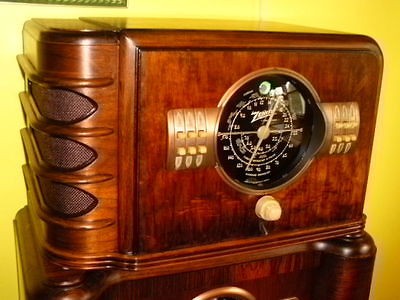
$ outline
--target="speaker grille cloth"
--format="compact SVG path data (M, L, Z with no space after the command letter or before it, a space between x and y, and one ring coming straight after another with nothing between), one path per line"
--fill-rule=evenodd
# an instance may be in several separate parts
M51 181L46 179L40 178L39 180L44 200L46 204L50 209L64 217L76 217L81 216L89 212L97 206L98 201L93 195L78 188L68 185L61 183Z
M71 123L80 121L91 115L97 108L96 103L87 97L70 90L54 88L45 88L32 82L30 84L31 93L40 112L43 116L49 119L62 122Z
M33 129L34 136L38 146L42 159L52 166L66 170L75 170L80 169L88 165L96 159L97 155L95 151L89 147L81 143L67 138L51 136L45 133Z

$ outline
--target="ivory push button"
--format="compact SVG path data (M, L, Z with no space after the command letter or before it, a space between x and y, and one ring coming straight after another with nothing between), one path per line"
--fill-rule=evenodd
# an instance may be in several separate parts
M195 155L197 152L197 148L194 146L189 146L187 149L188 154L193 155Z
M199 145L198 148L198 152L202 154L206 154L207 152L207 147L204 145Z
M276 221L280 219L282 212L282 211L281 207L278 201L276 200L271 196L264 196L259 199L256 204L255 208L255 212L258 217L266 221Z
M208 134L207 132L203 130L199 130L198 133L198 137L201 138L205 138L209 135Z
M186 136L184 132L182 131L178 131L176 134L177 139L182 139L186 138Z
M187 137L193 139L191 138L196 138L197 137L197 133L194 131L188 131L187 133Z
M186 155L186 148L184 147L178 147L177 150L177 155L182 156Z

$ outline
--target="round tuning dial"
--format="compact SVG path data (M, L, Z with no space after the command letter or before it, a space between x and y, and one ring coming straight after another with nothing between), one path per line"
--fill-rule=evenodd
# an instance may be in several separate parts
M278 201L271 196L262 196L257 202L255 208L255 212L258 217L266 221L276 221L280 219L282 212L281 206L280 205Z
M323 143L326 131L324 115L319 103L319 97L311 85L303 76L290 70L273 68L275 69L263 69L249 74L238 81L225 93L219 104L215 139L217 168L221 176L233 187L245 193L265 195L282 188L297 178L309 165Z

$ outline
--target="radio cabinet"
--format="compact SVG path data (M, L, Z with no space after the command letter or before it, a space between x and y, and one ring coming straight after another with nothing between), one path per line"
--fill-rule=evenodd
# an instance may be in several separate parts
M373 40L365 36L330 32L274 23L108 18L84 18L77 20L34 19L26 22L23 32L24 50L17 58L25 80L25 89L20 95L26 126L21 132L26 158L23 170L26 183L28 203L17 215L15 220L21 299L127 299L156 300L256 299L260 300L319 299L329 300L368 299L376 249L372 238L364 231L365 219L363 211L383 64L380 49Z

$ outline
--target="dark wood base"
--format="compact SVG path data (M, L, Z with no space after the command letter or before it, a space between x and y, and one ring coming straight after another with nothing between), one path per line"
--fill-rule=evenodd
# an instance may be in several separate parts
M29 213L28 208L24 208L17 215L15 223L21 286L20 287L21 299L77 299L82 300L86 299L185 300L193 299L199 295L214 289L218 299L254 299L246 297L247 293L259 300L301 299L332 300L368 300L376 250L373 240L367 233L322 241L306 242L302 245L289 245L278 247L270 257L205 269L195 270L189 260L186 271L177 273L172 271L168 275L137 278L135 271L116 269L83 270L66 268L57 264L45 254L35 235ZM206 295L195 300L207 300ZM236 287L233 289L219 289L222 287Z

